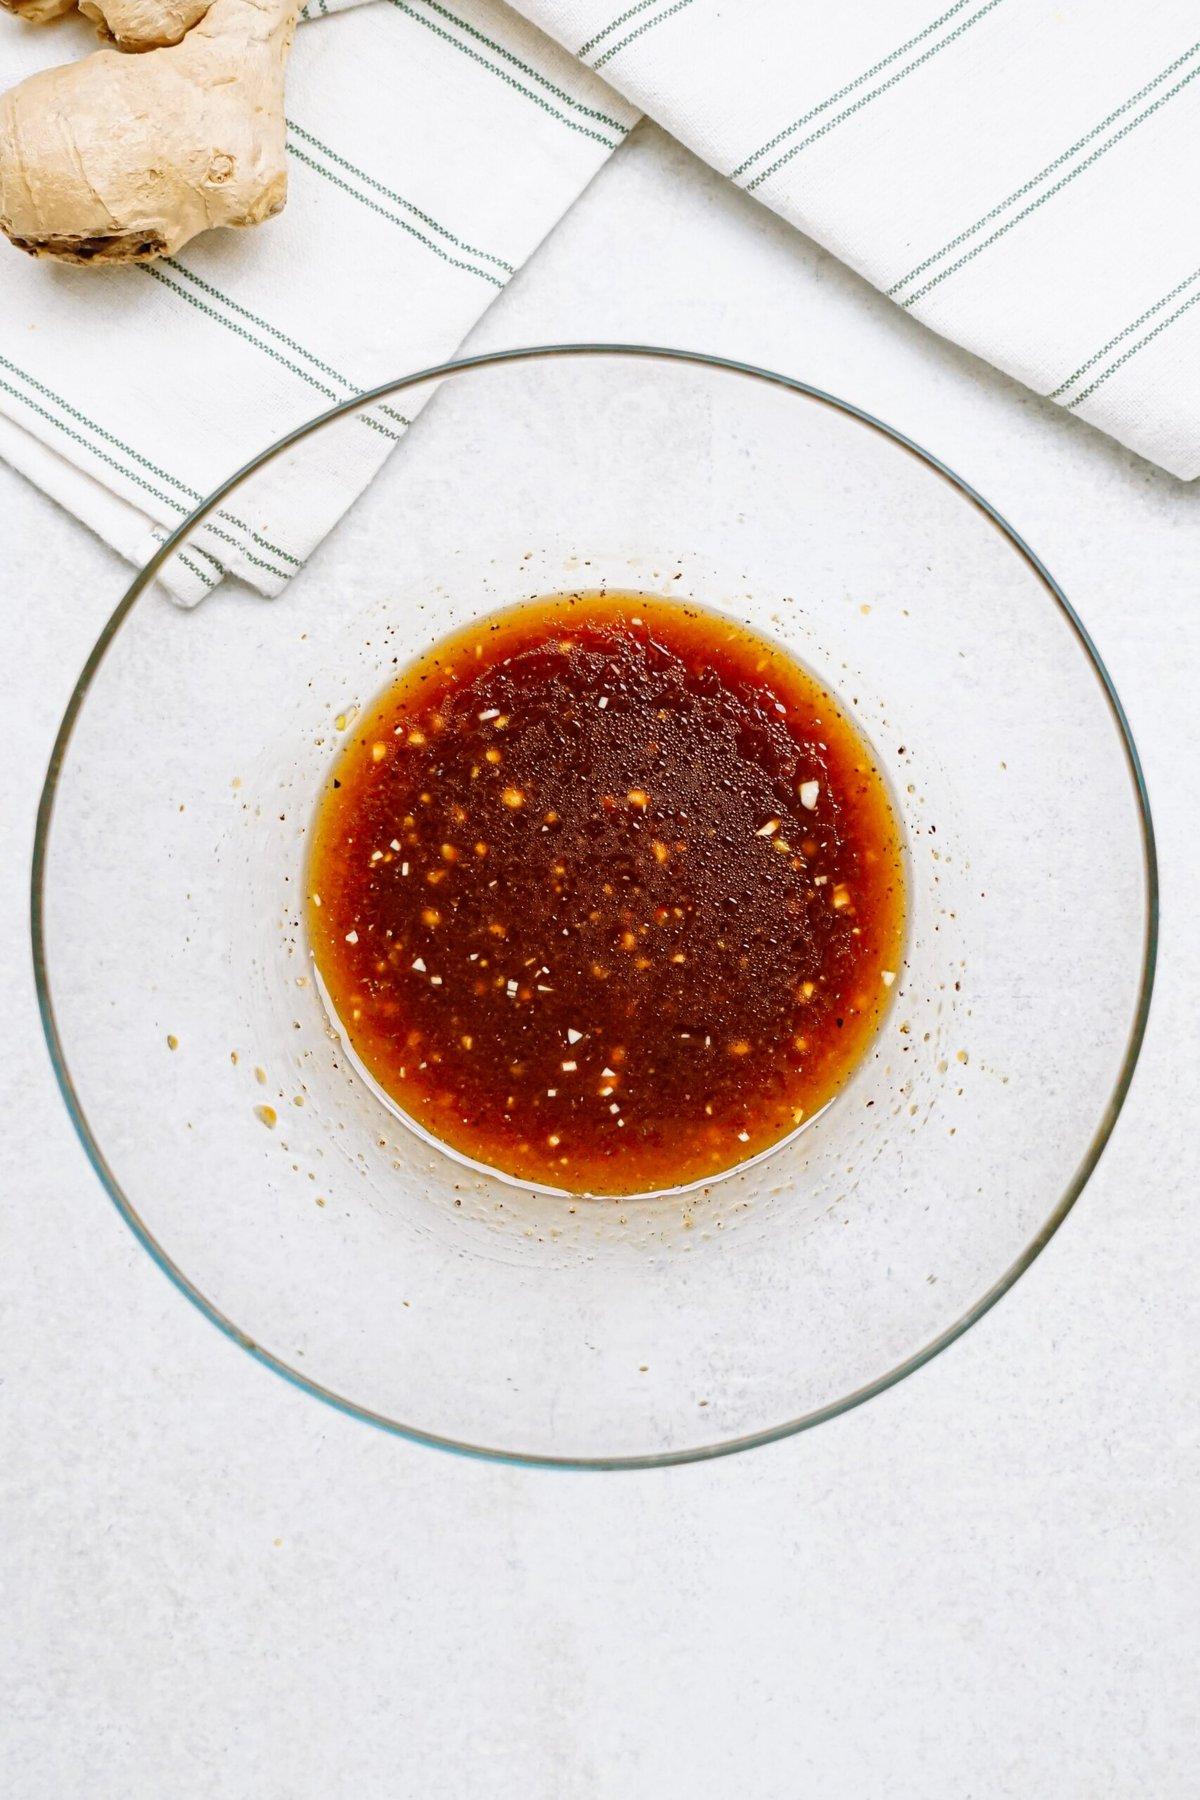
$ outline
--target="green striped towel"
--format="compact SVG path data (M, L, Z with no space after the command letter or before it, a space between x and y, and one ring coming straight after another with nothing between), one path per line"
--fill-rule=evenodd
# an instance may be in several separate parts
M523 11L705 160L844 260L912 315L1183 479L1200 475L1200 9L1195 0L860 0L625 0L519 0Z
M1200 16L1193 0L859 0L847 7L781 0L518 0L524 19L495 0L385 0L299 34L288 87L291 198L285 214L258 233L212 235L150 270L74 272L5 257L0 292L0 452L136 561L229 469L306 415L379 380L447 355L644 110L724 174L830 249L918 318L1184 479L1200 474L1200 276L1194 173L1200 141ZM363 425L355 455L279 484L253 522L223 511L205 532L202 553L168 571L177 598L194 601L230 569L270 594L279 588L371 478L405 424L400 415L378 414ZM70 54L71 27L33 33L10 21L0 40L0 81ZM339 0L308 0L306 15L335 10Z
M174 257L144 268L82 270L31 261L0 242L0 453L134 562L141 562L202 496L249 457L312 414L389 377L445 359L627 133L637 114L598 78L498 0L383 0L326 23L317 17L298 32L288 78L289 203L281 217L250 233L209 233ZM276 593L372 478L405 428L399 409L365 418L353 444L340 433L335 462L322 444L257 495L253 518L231 500L164 573L174 597L193 604L231 571L266 593ZM78 20L36 29L0 13L0 87L96 45ZM336 0L310 0L309 13L333 12Z

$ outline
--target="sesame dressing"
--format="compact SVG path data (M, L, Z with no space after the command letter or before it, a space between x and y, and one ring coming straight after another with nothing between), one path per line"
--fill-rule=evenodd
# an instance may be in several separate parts
M722 616L642 594L558 595L486 619L435 646L359 716L320 796L307 878L309 939L329 1002L358 1059L403 1111L456 1151L524 1180L576 1192L633 1193L697 1182L758 1154L823 1109L867 1050L899 971L905 913L901 841L885 784L865 742L821 684L777 646Z

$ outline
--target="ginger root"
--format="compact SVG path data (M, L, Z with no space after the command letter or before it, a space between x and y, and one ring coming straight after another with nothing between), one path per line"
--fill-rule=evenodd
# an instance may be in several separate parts
M143 262L176 251L197 233L218 226L252 226L282 210L286 197L283 101L284 71L300 0L214 0L178 43L132 55L105 48L69 65L35 74L0 98L0 229L26 252L78 264ZM111 27L174 31L190 0L88 0Z
M78 0L78 8L81 14L95 25L100 35L125 50L137 51L176 44L208 11L211 0ZM29 23L40 24L59 17L76 7L76 0L0 0L0 5Z
M111 40L122 50L139 51L177 44L209 10L210 0L78 0L79 12L96 26L101 36Z
M0 0L0 5L27 22L37 24L44 23L59 17L72 10L77 0Z

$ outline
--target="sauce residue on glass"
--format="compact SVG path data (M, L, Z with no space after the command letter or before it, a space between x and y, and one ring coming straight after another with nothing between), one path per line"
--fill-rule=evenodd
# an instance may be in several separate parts
M699 1182L757 1155L825 1107L868 1048L900 966L904 925L903 851L894 811L868 746L820 683L781 649L731 620L684 603L612 592L553 596L482 620L432 648L359 716L319 798L306 884L309 937L327 1001L356 1058L402 1111L453 1150L523 1181L578 1193L631 1194Z

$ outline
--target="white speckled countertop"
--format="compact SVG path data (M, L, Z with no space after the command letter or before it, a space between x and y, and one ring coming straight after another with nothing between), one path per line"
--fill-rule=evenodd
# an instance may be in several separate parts
M90 1173L54 1089L34 1009L27 933L27 857L44 762L76 672L128 578L126 566L65 514L0 465L0 599L5 619L0 970L5 986L0 1197L0 1592L4 1593L0 1786L16 1800L208 1797L504 1800L971 1800L1172 1800L1194 1792L1198 1612L1196 1140L1200 714L1200 488L1183 486L929 333L653 130L642 125L486 319L472 346L606 337L705 348L791 372L855 401L927 445L995 503L1041 555L1082 614L1122 693L1146 766L1163 860L1164 932L1154 1015L1131 1097L1096 1178L1032 1272L962 1342L896 1390L802 1438L717 1463L630 1476L560 1475L471 1463L393 1440L321 1407L253 1364L182 1300L139 1248Z

